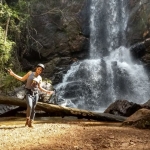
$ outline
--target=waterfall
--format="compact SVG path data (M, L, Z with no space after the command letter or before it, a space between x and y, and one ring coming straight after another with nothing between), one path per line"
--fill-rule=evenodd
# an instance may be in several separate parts
M99 58L109 54L111 51L124 44L125 38L124 31L126 27L126 23L127 17L126 19L127 13L126 11L125 13L125 7L124 0L92 0L91 13L91 22L90 26L91 30L90 41L90 57L93 58Z
M133 62L130 53L129 49L125 45L126 40L125 37L125 32L128 15L126 11L126 6L125 4L126 0L91 0L91 6L90 29L90 55L89 59L77 62L72 65L69 71L65 74L62 82L55 87L58 92L58 97L60 101L63 101L66 106L85 109L95 111L101 111L107 107L113 102L118 99L125 99L137 103L142 103L146 101L150 98L150 87L148 83L149 81L148 75L146 73L142 64L137 64Z

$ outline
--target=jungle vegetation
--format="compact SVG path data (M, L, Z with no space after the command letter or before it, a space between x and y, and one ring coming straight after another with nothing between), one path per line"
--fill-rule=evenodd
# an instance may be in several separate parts
M24 73L22 72L21 71L21 67L17 58L17 54L19 49L23 49L24 45L28 44L27 43L28 37L23 35L24 34L28 28L30 20L30 15L29 10L31 2L30 1L22 0L0 0L0 77L1 75L0 82L0 89L4 89L11 88L10 85L16 86L21 83L20 82L16 82L16 80L11 77L6 71L5 73L5 68L15 68L16 71L21 72L22 75Z

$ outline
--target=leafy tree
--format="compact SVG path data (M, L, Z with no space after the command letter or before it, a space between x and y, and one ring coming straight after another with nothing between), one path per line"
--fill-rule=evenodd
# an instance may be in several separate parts
M18 49L23 46L22 45L21 37L23 33L26 29L29 22L30 14L28 13L29 11L29 5L30 3L25 0L21 0L15 1L12 6L9 2L9 4L5 1L4 0L0 0L0 67L0 73L1 77L0 81L0 85L9 85L9 81L10 79L10 84L12 83L12 79L7 77L7 76L4 72L4 68L7 67L11 67L11 68L15 67L19 70L17 71L21 70L21 67L19 67L19 63L17 55L17 49ZM6 77L7 79L7 84L5 84L6 82Z

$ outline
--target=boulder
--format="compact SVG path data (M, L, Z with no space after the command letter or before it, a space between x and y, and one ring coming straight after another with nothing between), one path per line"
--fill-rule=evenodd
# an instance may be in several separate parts
M140 109L132 115L125 120L122 124L122 126L131 126L144 129L150 129L150 110L148 109L142 108L144 109Z
M138 110L141 109L141 106L138 104L131 102L130 102L126 100L117 100L109 106L104 112L104 113L108 113L116 115L128 117L134 113Z

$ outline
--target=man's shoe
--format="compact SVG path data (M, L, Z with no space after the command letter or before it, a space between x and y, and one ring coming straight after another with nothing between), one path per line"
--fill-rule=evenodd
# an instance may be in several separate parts
M28 118L26 118L26 121L25 126L29 125L30 119Z
M28 124L28 127L33 127L33 120L30 120Z

